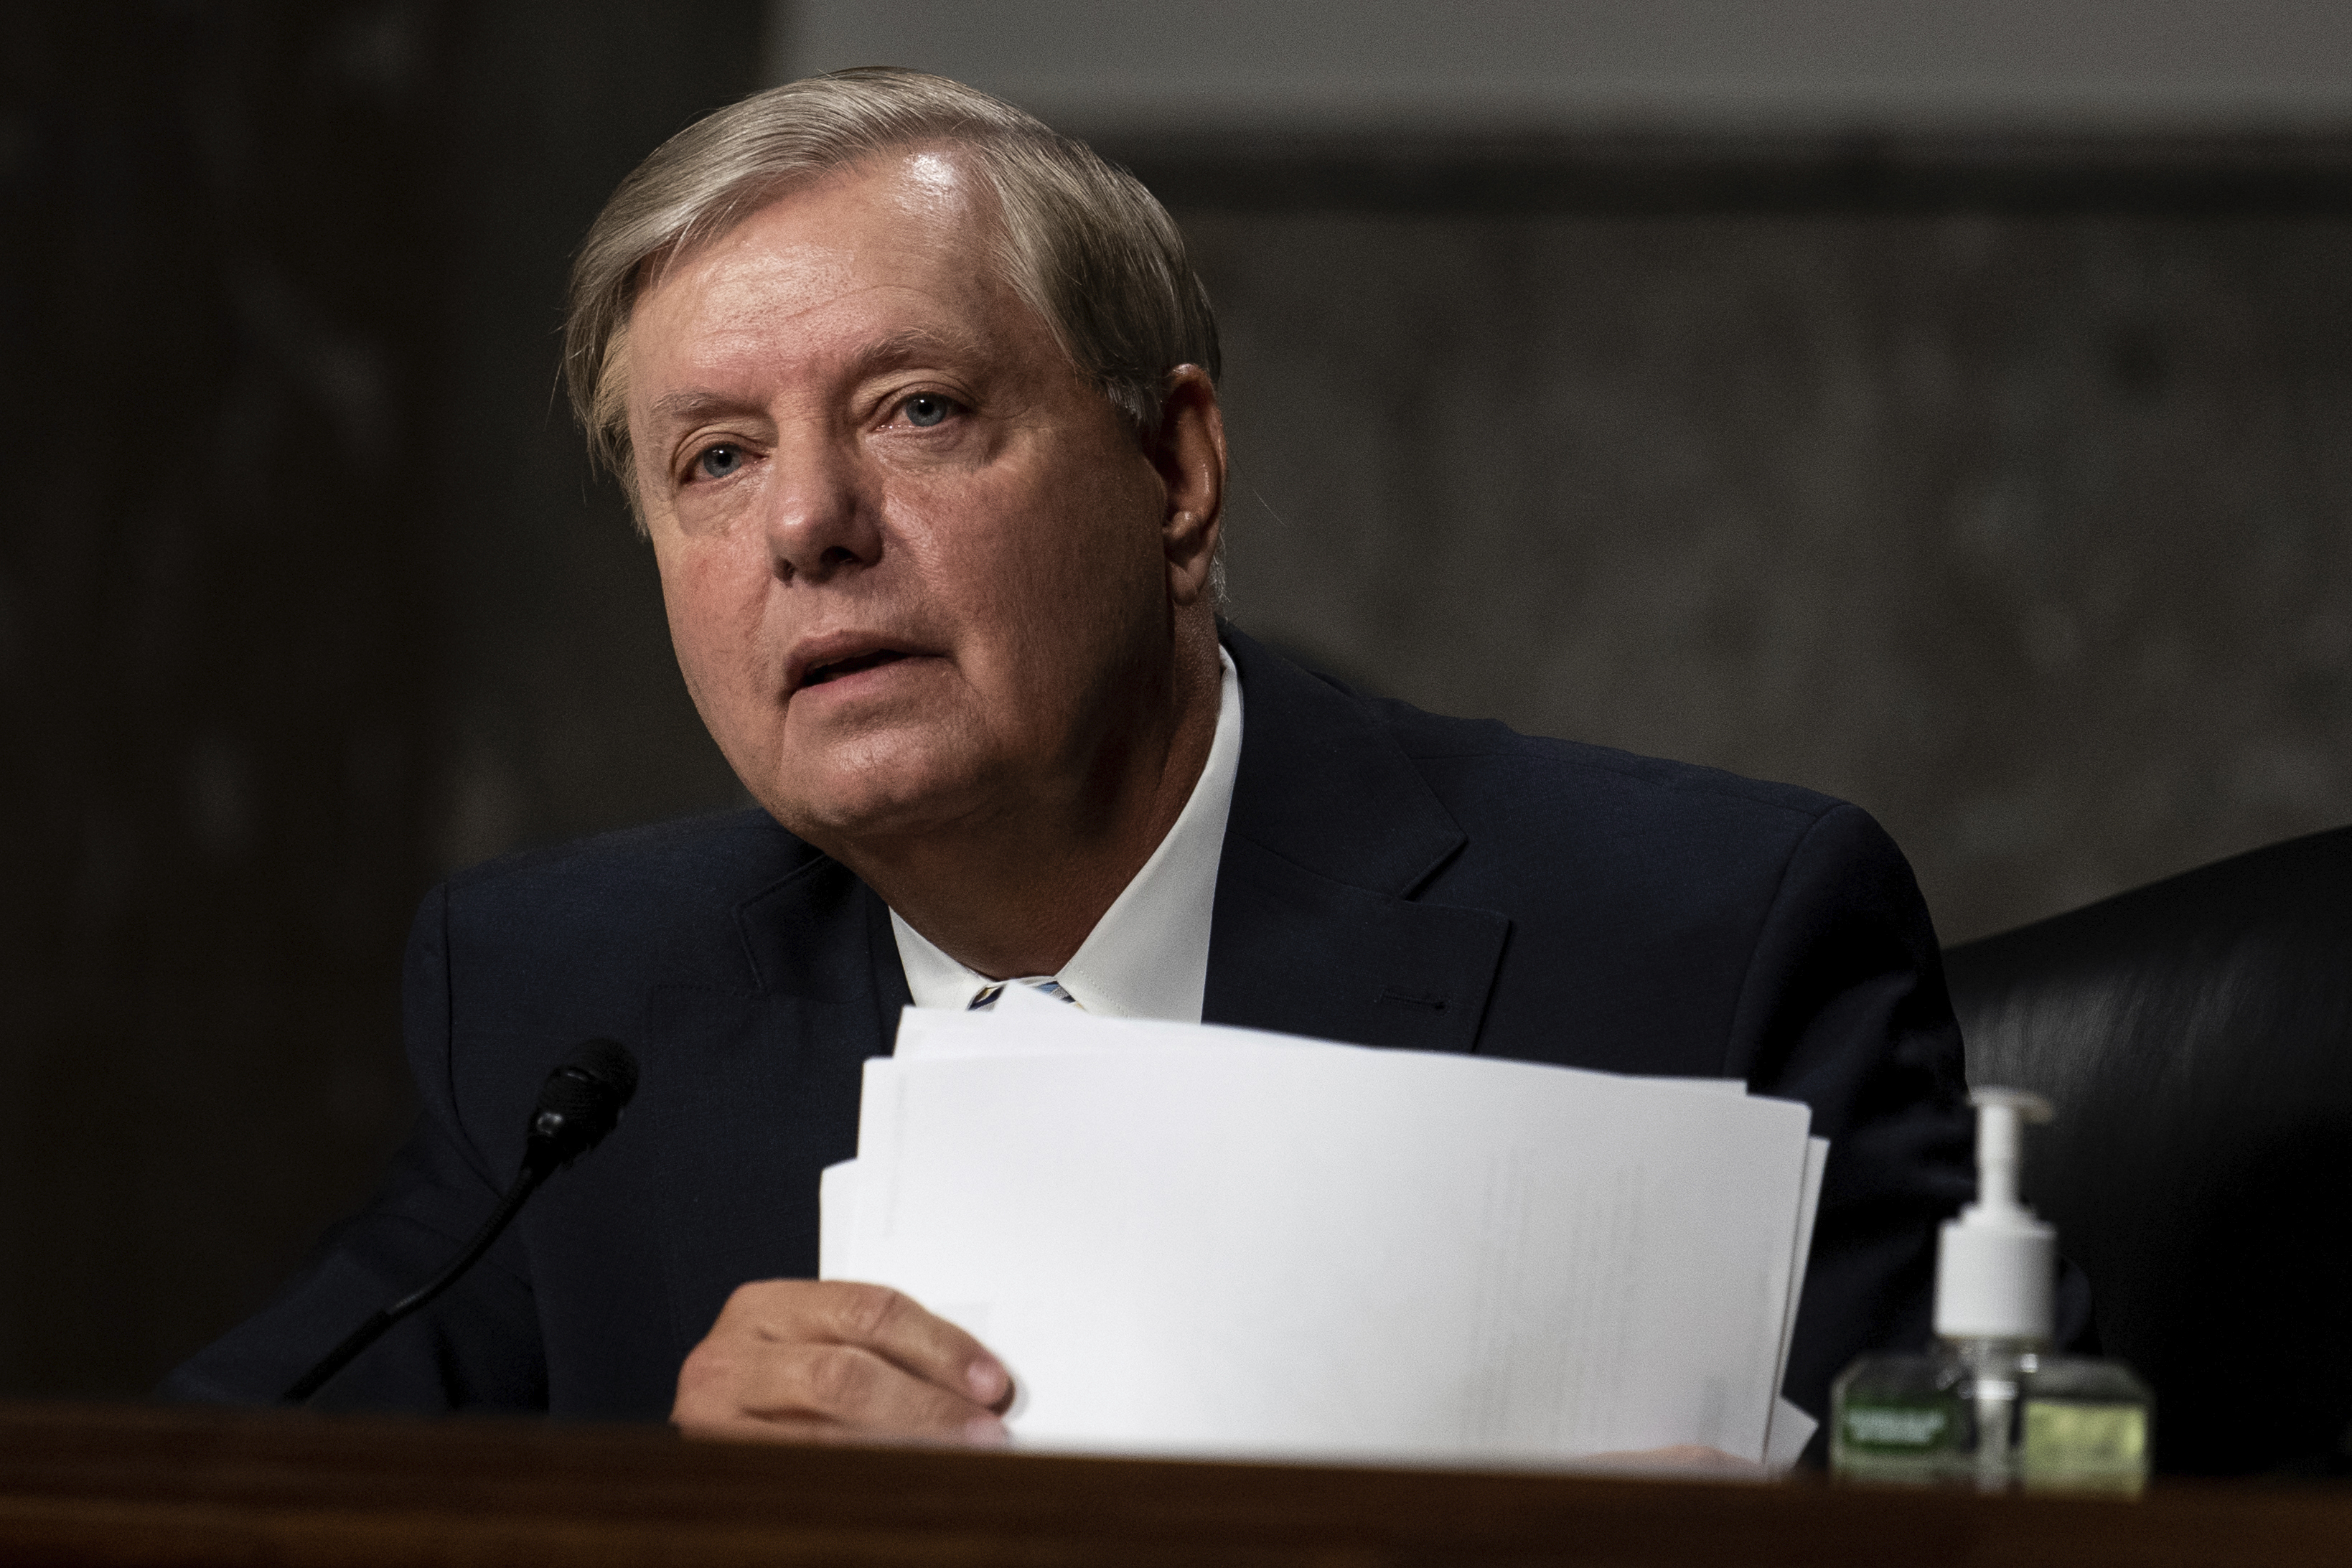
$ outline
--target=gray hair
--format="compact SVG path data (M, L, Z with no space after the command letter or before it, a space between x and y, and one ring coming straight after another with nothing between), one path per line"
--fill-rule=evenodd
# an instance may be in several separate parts
M992 252L1001 276L1044 320L1069 358L1144 434L1157 427L1167 373L1189 362L1217 377L1221 367L1216 327L1205 290L1188 263L1180 233L1161 205L1135 177L1016 108L947 78L893 67L846 69L769 89L711 114L671 137L622 182L588 233L572 267L563 364L572 404L596 457L614 473L638 512L623 371L629 316L641 287L667 262L723 234L779 194L888 151L932 144L966 152L992 185L999 207Z

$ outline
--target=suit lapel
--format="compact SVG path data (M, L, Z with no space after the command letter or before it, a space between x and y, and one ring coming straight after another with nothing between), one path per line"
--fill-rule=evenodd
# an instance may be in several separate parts
M649 1046L642 1097L659 1127L664 1157L658 1202L673 1328L680 1358L705 1334L733 1288L750 1280L814 1275L817 1251L817 1180L824 1166L854 1155L862 1063L885 1053L907 992L881 901L837 862L817 856L739 908L738 924L745 946L744 987L660 986L649 991L643 1036Z
M1381 1046L1453 1051L1473 1051L1488 992L1510 925L1498 913L1417 902L1411 896L1461 849L1465 836L1368 705L1304 673L1228 626L1224 634L1244 689L1244 740L1214 903L1203 1019Z

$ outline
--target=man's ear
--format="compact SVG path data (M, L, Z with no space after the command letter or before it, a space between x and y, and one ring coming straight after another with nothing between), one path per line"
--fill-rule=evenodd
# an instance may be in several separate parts
M1171 601L1180 606L1191 606L1205 596L1221 533L1225 467L1225 448L1221 411L1212 380L1202 367L1186 363L1170 371L1165 379L1160 423L1149 444L1149 455L1163 485L1166 497L1161 527Z

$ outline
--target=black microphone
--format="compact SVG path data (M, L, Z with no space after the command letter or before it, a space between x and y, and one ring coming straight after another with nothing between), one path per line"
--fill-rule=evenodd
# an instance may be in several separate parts
M544 1082L531 1117L521 1169L491 1217L453 1260L425 1285L372 1315L289 1389L281 1403L301 1404L401 1319L424 1307L456 1282L491 1246L545 1178L594 1147L616 1125L637 1084L638 1068L628 1049L607 1038L583 1042Z

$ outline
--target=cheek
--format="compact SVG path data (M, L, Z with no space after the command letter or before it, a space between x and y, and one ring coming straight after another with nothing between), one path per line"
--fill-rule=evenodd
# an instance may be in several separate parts
M1099 508L1103 497L1010 486L978 505L969 492L958 498L951 526L910 530L930 545L919 570L940 624L952 628L963 675L990 712L989 727L1009 737L1058 725L1086 671L1102 664L1115 607L1123 597L1110 587L1120 573Z
M929 501L925 509L950 524L927 531L941 544L932 577L972 612L972 620L1001 628L1019 643L1063 643L1089 636L1107 613L1120 616L1138 596L1155 594L1160 578L1159 497L1117 453L1089 451L1045 455L981 489L970 486Z
M1116 645L1153 639L1167 612L1159 492L1107 453L1090 468L1091 483L1067 489L1058 497L1051 548L1035 550L1024 566L1023 584L1034 636L1064 643L1085 643L1092 663L1108 665L1119 662Z
M769 583L763 560L744 559L745 552L727 543L681 545L658 552L660 580L674 646L688 691L713 730L722 730L728 714L762 700L763 660L761 634Z

